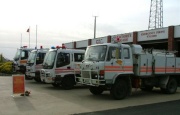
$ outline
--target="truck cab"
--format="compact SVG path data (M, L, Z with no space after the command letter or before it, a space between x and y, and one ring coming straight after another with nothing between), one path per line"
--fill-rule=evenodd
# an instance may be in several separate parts
M42 64L44 60L44 58L46 54L46 52L50 49L48 48L42 48L42 45L40 49L36 49L31 51L27 61L26 70L26 75L28 79L33 79L38 82L41 82L40 75L40 71L42 68Z
M133 66L132 51L130 46L125 44L119 44L105 43L103 44L99 44L88 46L85 55L84 61L82 61L81 68L81 75L76 77L78 83L91 86L89 88L89 89L92 94L96 95L101 94L104 90L109 90L112 95L116 98L121 99L125 97L131 93L131 86L129 85L123 85L126 84L130 84L130 81L128 77L133 75ZM114 85L117 81L119 86L119 84L122 84L123 86L122 90L121 88L117 89ZM124 80L120 81L122 83L119 83L119 79L123 79ZM124 76L129 76L127 77L122 77ZM118 96L119 92L121 92L120 95L119 94Z
M40 73L41 79L43 82L52 84L54 87L58 87L61 86L65 89L72 89L75 84L76 84L75 79L74 71L75 65L76 64L80 64L84 57L84 50L74 49L67 49L63 47L55 47L57 48L50 49L47 53L44 60L43 64L43 68Z
M12 66L14 72L21 72L21 73L25 74L26 70L26 66L27 60L31 51L34 49L31 48L27 48L27 46L24 46L18 49L17 50L17 51L15 55Z
M116 77L120 74L133 74L133 65L131 49L129 45L121 44L122 45L117 44L105 43L104 44L100 44L96 45L88 46L86 51L84 60L81 65L81 77L77 77L77 78L80 83L92 86L103 86L107 84L111 84L115 81Z

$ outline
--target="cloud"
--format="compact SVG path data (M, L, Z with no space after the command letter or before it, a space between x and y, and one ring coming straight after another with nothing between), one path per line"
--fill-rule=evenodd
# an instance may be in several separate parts
M96 36L99 37L110 35L146 30L148 29L149 14L150 6L150 0L100 0L44 0L43 3L39 0L3 0L0 5L0 14L1 18L0 23L1 26L0 31L0 43L1 47L6 47L2 44L10 45L14 48L20 48L21 33L22 35L22 45L29 45L29 35L26 31L30 26L31 47L35 47L36 41L36 25L38 25L37 34L38 48L40 44L45 47L49 47L53 45L60 45L67 42L84 40L86 39L90 39L94 37L94 15L98 16L97 21ZM180 6L179 8L180 0L164 0L164 26L175 25L179 25L180 21ZM0 53L9 56L9 52L14 55L16 51L12 50L12 53L9 49L8 52L5 49L1 48ZM11 59L13 56L7 57Z

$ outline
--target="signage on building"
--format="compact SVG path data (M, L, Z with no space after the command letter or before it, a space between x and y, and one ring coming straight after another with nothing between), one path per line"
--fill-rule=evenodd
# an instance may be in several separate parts
M102 39L98 39L97 41L96 39L96 44L100 44L104 42L100 42L103 40Z
M180 38L180 25L178 26L176 26L174 30L174 38Z
M100 44L107 43L107 35L106 37L102 37L94 39L92 39L92 44Z
M78 48L87 47L88 45L88 40L83 40L81 41L77 41L76 44L76 48Z
M65 46L67 48L74 48L74 42L69 42L71 43L66 43Z
M133 33L126 33L124 34L120 34L111 36L111 40L112 44L114 42L124 43L133 42Z
M161 29L157 29L144 31L138 32L138 41L143 41L152 40L167 39L168 37L168 28L163 28Z

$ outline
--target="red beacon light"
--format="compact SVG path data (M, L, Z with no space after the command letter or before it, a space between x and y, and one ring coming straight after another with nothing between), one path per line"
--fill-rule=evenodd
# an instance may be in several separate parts
M62 49L66 49L65 45L63 43L62 45Z
M43 49L43 46L40 46L40 49Z
M56 49L60 49L61 47L60 46L56 46Z
M62 44L62 46L56 46L56 49L61 49L59 48L66 49L65 45Z
M27 46L23 46L23 48L27 48Z

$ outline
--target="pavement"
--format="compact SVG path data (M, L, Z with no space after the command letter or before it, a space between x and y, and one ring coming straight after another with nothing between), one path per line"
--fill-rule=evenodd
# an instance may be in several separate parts
M180 100L175 100L177 101L171 101L159 103L151 104L136 106L122 108L107 110L101 111L89 112L85 113L75 114L73 115L154 115L152 114L157 115L180 115Z
M177 101L179 106L180 94L180 89L179 87L176 94L170 95L162 94L159 89L155 89L151 92L144 92L140 90L134 90L131 96L123 100L113 100L108 91L103 92L103 94L96 96L91 94L86 86L77 86L71 90L64 90L61 88L55 88L50 84L37 83L33 80L29 80L25 81L25 89L31 92L30 96L20 96L20 94L15 95L12 97L12 76L0 76L0 115L72 115L85 114L90 115L97 112L101 115L101 111L104 111L109 114L113 115L113 111L123 110L130 107L138 107L138 106L142 107L150 104L154 104ZM153 105L149 107L146 107L150 109ZM180 109L175 107L174 109ZM165 110L169 110L166 107ZM127 111L131 113L128 109Z

